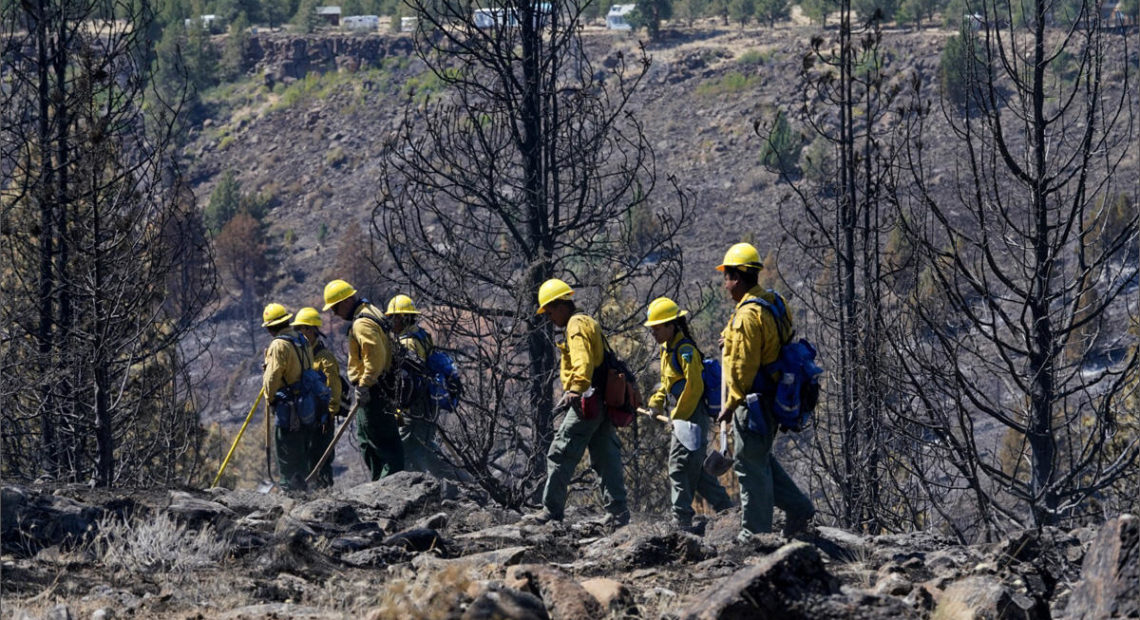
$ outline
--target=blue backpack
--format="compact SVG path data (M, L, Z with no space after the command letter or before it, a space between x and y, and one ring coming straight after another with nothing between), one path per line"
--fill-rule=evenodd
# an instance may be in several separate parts
M720 360L715 358L703 357L702 363L701 377L704 384L704 391L703 398L710 415L715 416L721 410L721 396L719 387L721 383L722 372ZM678 357L681 346L685 344L689 344L700 353L694 342L687 338L682 338L675 349L673 349L670 359L671 366L678 372L682 371ZM680 392L684 385L684 379L674 384L673 390L677 392L672 395L676 398L680 396Z
M463 388L460 375L450 355L440 349L433 349L427 360L428 370L431 374L430 391L433 402L443 411L453 411L457 409Z
M294 415L299 425L308 426L327 422L331 392L326 383L326 378L323 372L313 369L306 342L302 335L281 335L276 337L291 344L298 357L302 371L300 379L295 383L287 385L276 393L275 420L277 425L292 430L299 430L295 422Z
M452 357L442 350L435 348L430 335L420 327L409 334L420 341L429 353L426 362L426 387L433 403L439 410L451 412L456 410L463 390L461 378Z
M758 297L744 302L758 304L769 311L776 321L782 344L777 360L763 367L753 382L752 392L773 397L773 413L778 425L782 428L798 432L805 428L818 402L820 390L819 380L823 372L822 368L816 364L817 350L810 342L802 338L793 342L794 335L783 298L777 292L769 290L774 296L774 302ZM772 376L779 376L778 383L773 381Z

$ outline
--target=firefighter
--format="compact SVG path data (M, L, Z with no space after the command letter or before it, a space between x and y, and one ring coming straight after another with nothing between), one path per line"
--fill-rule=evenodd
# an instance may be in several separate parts
M324 289L324 311L332 310L335 315L348 323L348 378L355 390L357 437L361 446L363 458L373 481L404 469L404 458L396 416L396 404L389 374L393 359L389 336L384 329L385 319L383 313L366 299L361 298L348 282L337 279L329 282Z
M669 451L668 470L671 486L672 518L675 526L687 530L691 528L694 514L692 503L697 493L719 512L729 508L733 505L725 490L715 478L702 469L706 453L706 440L710 418L705 396L706 389L718 390L720 386L707 386L702 378L703 358L689 330L685 312L670 298L660 297L649 304L645 326L649 328L656 342L661 345L660 363L661 373L661 386L649 399L648 407L662 413L670 395L676 402L669 414L673 430Z
M263 326L273 338L265 352L263 368L263 389L266 396L266 415L274 416L275 425L274 436L279 474L279 485L284 489L304 489L309 463L306 449L307 439L312 430L303 424L293 404L296 388L301 380L301 372L311 364L311 354L307 342L289 326L289 319L293 316L281 303L269 303L263 310Z
M434 439L438 411L431 399L430 390L424 389L417 392L410 406L402 410L404 424L400 426L400 435L404 450L406 467L411 470L427 472L437 476L454 476L450 467L440 461L439 448ZM393 297L388 303L386 313L391 319L394 334L399 342L425 365L434 348L432 337L416 322L420 313L409 296L401 294Z
M737 304L722 334L723 340L722 368L728 392L716 421L721 422L732 420L736 450L734 468L741 488L742 528L738 540L746 543L754 534L771 532L774 506L782 509L787 517L783 534L791 536L805 529L815 511L811 502L771 454L776 427L772 411L773 393L759 393L758 410L751 415L758 417L750 423L746 396L757 391L752 388L763 367L776 361L783 343L773 314L750 300L760 297L773 301L774 295L758 285L758 276L762 266L757 249L748 243L738 243L729 249L717 270L723 273L725 290ZM792 333L791 325L785 325L785 333ZM775 384L770 380L760 384Z
M324 374L326 384L330 391L330 400L328 409L318 421L319 427L312 432L307 441L306 452L310 471L317 464L332 440L335 432L335 419L340 407L341 399L340 365L332 351L328 348L323 339L324 335L320 330L323 322L316 308L307 307L299 310L291 324L307 341L312 351L312 367ZM333 486L332 462L336 455L332 452L315 479L315 486L323 488Z
M621 445L615 428L604 411L603 395L593 389L595 371L603 364L604 344L600 327L595 319L578 311L572 298L574 291L563 280L551 279L542 284L538 294L538 314L545 314L554 325L565 330L565 340L557 344L561 356L560 371L563 393L555 408L555 412L565 411L565 415L548 450L547 457L547 477L542 498L543 510L527 518L536 524L563 520L568 484L584 452L589 449L592 467L600 476L607 515L603 524L613 528L627 524L630 518L622 469Z

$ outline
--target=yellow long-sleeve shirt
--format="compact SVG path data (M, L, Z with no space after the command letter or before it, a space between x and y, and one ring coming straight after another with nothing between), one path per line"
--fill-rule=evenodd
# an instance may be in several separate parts
M571 316L565 329L565 341L556 344L561 353L560 376L564 391L582 393L589 389L594 371L603 362L604 348L600 326L595 319L584 314L576 314Z
M381 375L391 367L392 353L387 336L376 321L360 317L367 314L379 320L385 315L373 304L361 303L354 311L352 324L349 335L348 378L353 385L366 388L373 386Z
M265 352L263 378L263 389L266 397L267 409L276 392L286 386L297 382L301 379L302 365L299 352L311 360L311 349L306 345L303 353L298 351L292 343L282 338L282 336L305 341L292 329L287 328L276 335L270 343Z
M670 415L671 419L689 420L708 386L704 386L701 373L703 366L700 355L695 346L689 342L681 343L683 335L679 330L670 341L661 345L660 363L661 373L661 387L649 398L649 407L663 410L669 394L673 393L675 384L683 381L683 386ZM680 364L680 369L675 368L672 362L673 358ZM719 389L718 385L712 389Z
M749 290L736 306L732 315L722 334L724 341L722 359L722 370L728 392L724 407L731 410L741 405L761 367L777 360L782 344L778 328L772 314L756 303L746 303L750 299L760 297L774 302L774 295L757 285ZM788 307L787 311L790 334L791 311Z
M427 342L431 342L430 336L425 333L420 336L417 332L422 331L419 326L412 324L397 334L397 338L401 345L417 355L421 361L426 361L430 353L428 346L424 341L425 337Z
M339 410L342 393L342 388L339 374L340 370L339 363L332 351L321 343L319 347L314 347L313 360L313 368L324 373L327 385L331 392L330 396L329 409L330 416L335 416Z

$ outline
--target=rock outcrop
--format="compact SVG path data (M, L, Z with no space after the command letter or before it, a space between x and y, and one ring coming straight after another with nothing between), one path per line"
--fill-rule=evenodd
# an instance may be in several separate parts
M1140 613L1137 556L1140 519L1123 515L1096 531L1044 529L1018 533L996 544L958 545L927 532L871 537L823 527L799 542L767 534L741 546L731 535L739 524L735 511L709 518L704 536L674 530L651 516L636 516L632 525L611 532L589 515L572 513L567 522L535 526L518 522L519 514L490 506L480 491L405 471L377 482L294 496L219 489L125 492L9 485L2 488L4 607L35 617L160 617L199 614L205 617L265 618L428 617L537 619L548 618L662 617L694 619L944 617L1037 618L1064 616L1075 618L1126 617ZM54 599L37 596L46 589L65 594Z

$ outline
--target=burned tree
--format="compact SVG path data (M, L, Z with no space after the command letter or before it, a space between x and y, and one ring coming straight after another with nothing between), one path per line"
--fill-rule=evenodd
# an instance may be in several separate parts
M558 371L549 322L535 314L537 289L547 278L561 277L579 290L578 305L596 312L608 332L630 328L652 296L673 290L681 273L675 239L686 217L684 201L668 209L653 198L658 182L651 148L628 104L650 61L643 52L615 56L598 71L584 50L580 30L583 6L573 2L504 2L474 11L468 2L410 0L421 24L415 45L429 77L443 86L435 96L412 101L403 124L389 146L381 200L373 214L373 227L394 264L396 284L434 308L432 318L468 370L464 409L453 424L441 424L441 433L460 464L475 473L500 502L518 505L544 471L544 454L552 433L552 383Z
M71 2L42 1L4 4L0 19L3 126L0 132L3 254L0 276L3 299L3 414L4 476L28 478L45 477L98 484L171 482L191 474L198 426L186 364L201 349L183 344L212 294L212 277L204 232L168 150L177 104L169 105L150 91L148 24L151 18L147 4L115 0Z
M938 108L916 96L907 152L914 181L906 223L931 294L911 304L917 330L898 346L911 386L912 423L920 425L932 440L927 445L957 469L964 488L960 496L976 508L977 521L956 524L991 531L1031 524L1042 526L1082 517L1089 498L1109 487L1137 463L1136 443L1105 450L1116 434L1124 379L1139 363L1126 335L1127 313L1136 313L1137 217L1134 168L1120 166L1137 149L1133 115L1137 105L1126 35L1112 34L1094 2L1078 2L1079 18L1063 25L1052 21L1053 2L1034 0L1023 3L980 2L970 8L981 15L978 29L963 29L965 64L957 69L966 92ZM941 193L930 183L929 128L936 123L948 124L959 148L952 168L958 191ZM1109 217L1119 195L1132 206L1124 217ZM1003 464L999 456L999 442L1012 452Z

